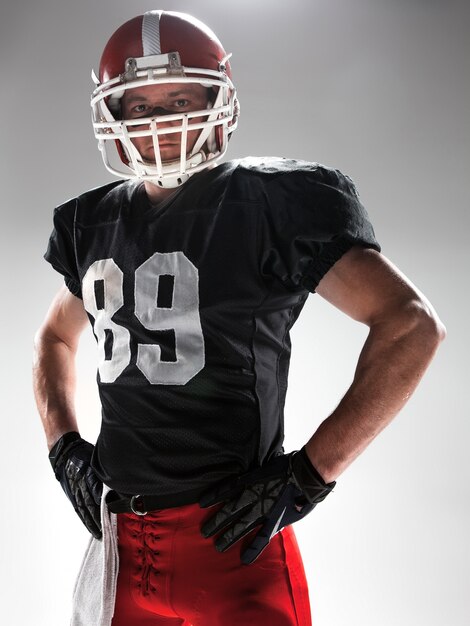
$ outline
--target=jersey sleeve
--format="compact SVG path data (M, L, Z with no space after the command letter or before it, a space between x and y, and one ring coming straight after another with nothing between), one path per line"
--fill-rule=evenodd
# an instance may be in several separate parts
M371 223L352 180L339 171L314 164L305 164L297 169L277 177L265 185L265 195L268 207L262 228L263 272L280 279L288 289L305 289L314 292L321 279L341 256L355 244L381 251Z
M81 286L78 274L75 252L74 233L75 201L72 200L63 205L57 207L54 211L53 223L54 227L50 237L44 257L53 267L57 271L64 276L65 284L72 294L80 298L82 297L81 290Z

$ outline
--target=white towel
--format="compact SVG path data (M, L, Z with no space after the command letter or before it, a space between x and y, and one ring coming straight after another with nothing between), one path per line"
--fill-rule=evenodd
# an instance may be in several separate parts
M117 522L116 515L109 512L105 500L105 495L111 490L104 484L101 505L101 519L103 535L101 540L91 537L76 582L73 594L73 606L71 626L111 626L114 610L119 562L117 539Z

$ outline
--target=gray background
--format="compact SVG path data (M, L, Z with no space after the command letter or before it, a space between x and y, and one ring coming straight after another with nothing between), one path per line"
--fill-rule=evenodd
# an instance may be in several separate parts
M431 300L448 328L448 336L420 387L400 416L340 478L335 494L296 527L311 588L312 610L316 626L462 626L470 624L469 573L468 348L469 120L469 2L453 0L310 0L168 1L162 7L143 1L81 0L20 0L2 7L0 16L1 114L1 315L3 436L2 440L1 593L2 621L10 625L62 626L68 622L71 592L87 536L51 474L42 432L30 389L31 339L62 280L41 259L51 227L51 209L67 198L112 179L103 169L89 120L90 69L97 66L104 42L122 22L148 9L163 8L192 12L215 30L233 56L233 70L242 105L241 124L230 145L229 157L270 154L314 160L338 167L355 179L386 256L392 259ZM311 297L293 333L293 355L286 418L286 449L300 447L334 407L350 381L366 330L315 296ZM89 331L80 350L78 407L83 434L93 440L98 433L99 411L94 383L94 341Z

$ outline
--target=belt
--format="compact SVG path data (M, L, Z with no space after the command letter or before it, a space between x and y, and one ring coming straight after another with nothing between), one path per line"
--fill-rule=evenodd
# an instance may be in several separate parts
M133 513L137 515L146 515L148 512L191 504L197 503L203 490L200 489L187 491L175 494L159 495L136 495L120 494L112 489L106 496L106 503L109 511L113 513Z

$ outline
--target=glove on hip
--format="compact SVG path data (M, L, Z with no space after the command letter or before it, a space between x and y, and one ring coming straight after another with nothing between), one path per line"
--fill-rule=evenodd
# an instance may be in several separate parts
M91 467L91 462L94 446L81 438L77 432L69 432L62 436L55 444L48 455L56 477L81 520L92 535L98 539L102 537L101 526L100 509L102 490L102 485Z
M304 447L300 451L275 457L263 466L248 472L231 481L227 481L204 493L199 503L203 508L225 501L224 506L202 526L201 533L207 538L221 532L215 542L216 549L222 553L256 527L262 524L261 528L241 556L242 562L246 564L252 563L268 545L272 537L282 528L303 518L332 491L336 482L326 484L310 462Z

